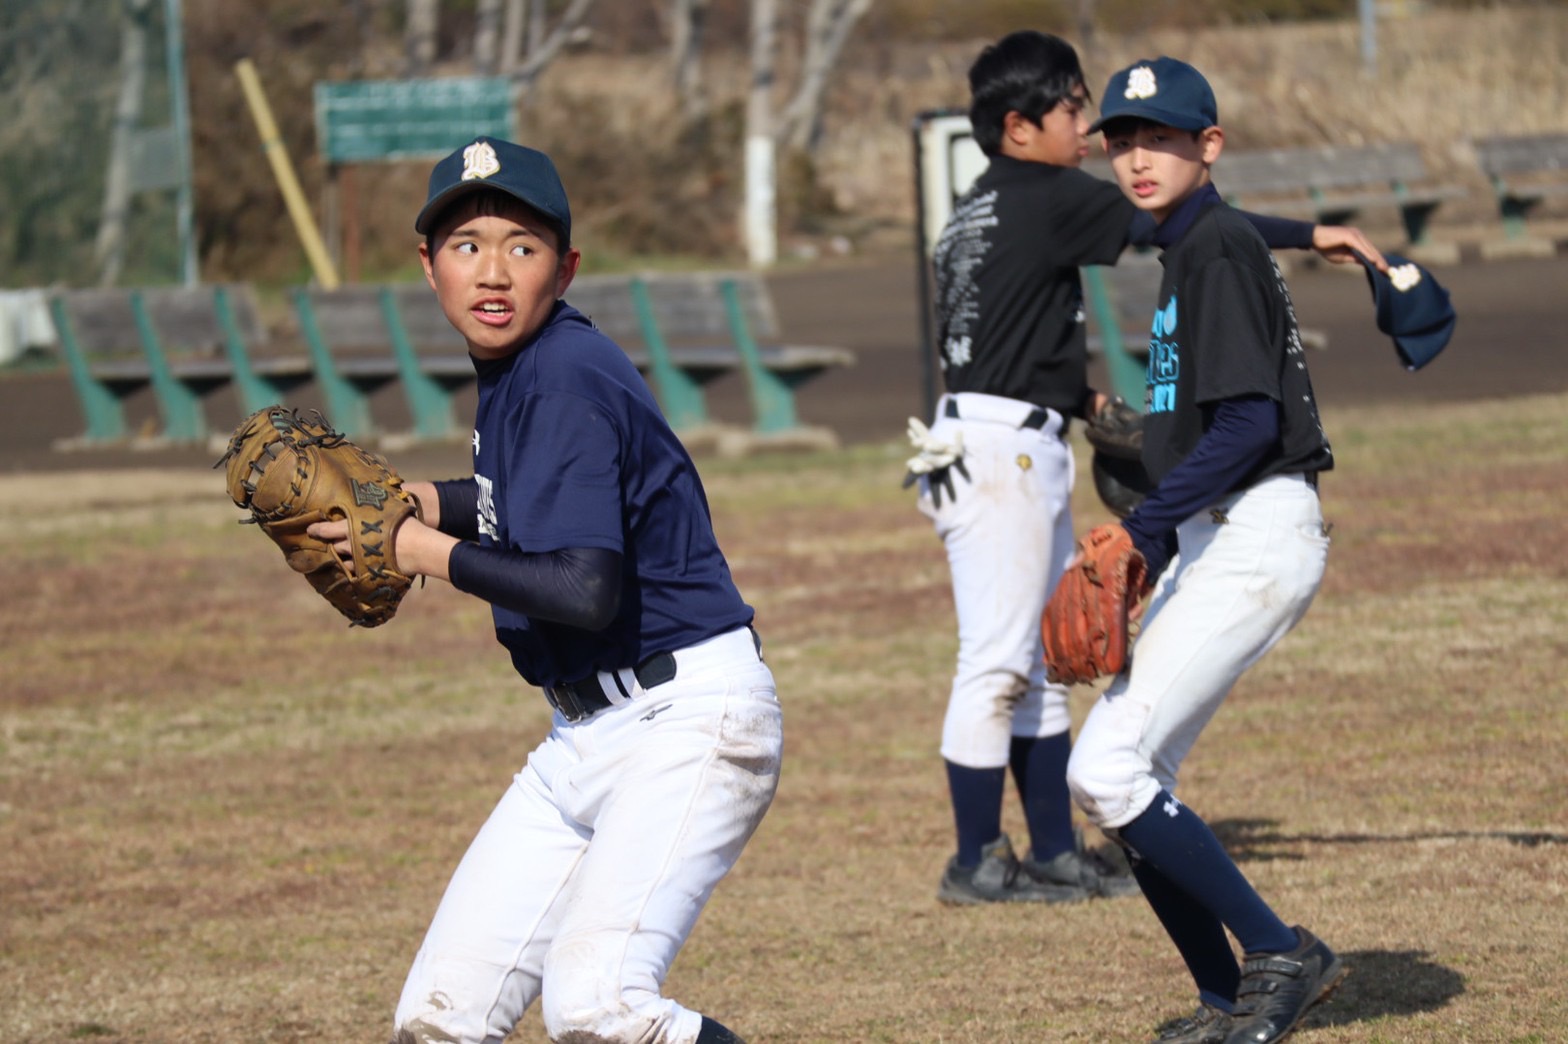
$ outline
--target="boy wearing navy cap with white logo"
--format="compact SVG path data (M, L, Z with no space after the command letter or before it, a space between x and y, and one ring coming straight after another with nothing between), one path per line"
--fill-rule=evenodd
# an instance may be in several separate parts
M1239 677L1300 621L1321 585L1329 544L1317 492L1317 476L1333 467L1332 451L1322 430L1290 296L1278 265L1253 226L1223 202L1210 177L1224 144L1213 93L1199 71L1166 56L1132 65L1110 78L1093 131L1100 131L1118 183L1130 201L1159 221L1155 236L1164 270L1150 338L1143 462L1156 487L1123 524L1157 578L1128 668L1113 680L1089 712L1066 774L1073 797L1098 826L1125 846L1143 894L1180 953L1198 987L1198 1009L1162 1027L1158 1041L1188 1044L1267 1044L1284 1039L1345 974L1343 961L1311 932L1283 922L1252 887L1201 818L1173 795L1180 765ZM1238 966L1227 933L1235 937L1246 959Z
M563 299L579 266L566 195L549 157L507 141L480 138L437 163L417 225L424 272L450 322L465 339L479 378L471 478L405 485L422 504L424 521L410 520L394 534L396 560L409 572L439 578L492 604L495 632L522 678L542 689L555 710L552 729L511 783L456 870L409 972L395 1018L395 1044L477 1044L505 1039L536 999L550 1039L725 1044L739 1039L723 1026L660 995L665 976L716 884L732 868L774 797L781 761L781 713L774 682L714 534L698 473L626 353Z

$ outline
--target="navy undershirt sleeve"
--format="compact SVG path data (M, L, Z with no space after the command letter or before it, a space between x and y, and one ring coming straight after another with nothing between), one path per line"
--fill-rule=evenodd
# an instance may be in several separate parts
M1270 249L1312 249L1315 224L1281 217L1258 214L1243 210L1236 212L1250 222ZM1153 245L1158 224L1149 212L1138 210L1130 223L1127 232L1127 244L1133 247L1145 247Z
M1315 224L1281 217L1262 215L1238 209L1239 214L1250 222L1270 249L1312 249Z
M1222 400L1213 406L1211 423L1191 453L1164 477L1155 489L1122 524L1148 562L1151 579L1163 571L1176 550L1176 527L1199 510L1229 494L1245 479L1280 438L1279 404L1264 396L1255 395Z
M437 494L440 520L439 531L463 540L477 541L479 536L478 525L478 504L479 496L477 480L470 477L465 479L441 480L434 482Z
M622 581L622 555L616 551L594 548L571 548L541 553L521 552L464 542L453 547L448 568L452 586L488 602L538 620L547 620L590 631L602 631L614 621L620 609Z

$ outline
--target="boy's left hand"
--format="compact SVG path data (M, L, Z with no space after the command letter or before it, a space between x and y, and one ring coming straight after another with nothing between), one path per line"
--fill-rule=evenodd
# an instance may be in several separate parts
M1334 263L1359 263L1358 253L1382 272L1388 272L1388 263L1381 253L1359 229L1351 226L1317 225L1313 229L1312 245L1314 250L1327 260Z

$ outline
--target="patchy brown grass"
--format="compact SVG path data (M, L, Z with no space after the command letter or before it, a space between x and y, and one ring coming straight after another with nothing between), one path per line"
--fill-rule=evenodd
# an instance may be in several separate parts
M437 583L413 594L389 627L350 633L251 530L239 528L212 472L123 472L0 478L0 555L10 582L0 609L4 667L0 712L0 1039L37 1041L383 1040L404 971L451 868L493 801L548 725L542 700L511 675L482 605ZM1336 540L1325 590L1302 626L1245 678L1191 757L1183 789L1284 916L1313 926L1347 954L1354 972L1336 1000L1313 1017L1302 1041L1544 1041L1561 1039L1568 974L1568 770L1564 764L1568 549L1568 397L1495 404L1329 413L1340 465L1323 486ZM825 456L705 464L717 525L763 633L787 709L787 768L776 806L676 964L669 991L759 1041L1134 1041L1188 1003L1181 965L1140 901L1037 910L947 910L932 899L951 833L936 745L955 640L942 549L899 485L903 452L889 445ZM1079 491L1080 528L1104 518L1087 486ZM544 1040L533 1015L514 1039Z

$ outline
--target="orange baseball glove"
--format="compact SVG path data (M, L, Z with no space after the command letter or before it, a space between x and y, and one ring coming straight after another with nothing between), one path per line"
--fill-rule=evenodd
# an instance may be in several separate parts
M1093 528L1079 541L1077 558L1064 574L1043 613L1041 626L1047 675L1051 681L1066 684L1089 683L1102 676L1118 674L1128 663L1132 617L1150 588L1147 563L1122 525L1110 524Z

